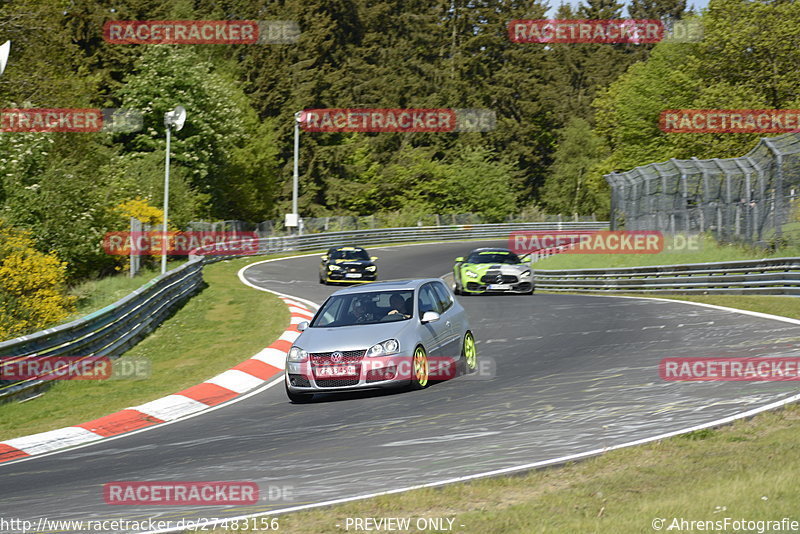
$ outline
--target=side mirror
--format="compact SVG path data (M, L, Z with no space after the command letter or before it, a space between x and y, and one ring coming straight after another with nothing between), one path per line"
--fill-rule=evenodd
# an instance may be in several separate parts
M426 323L438 321L440 318L440 314L436 312L432 311L428 311L423 314L423 315L421 319L421 323L425 324Z
M303 321L297 324L297 330L301 332L305 331L308 327L309 323L307 321Z
M372 261L375 261L379 259L377 256L373 256L369 259Z
M520 260L523 261L529 261L531 258L531 253L528 253L521 256L520 255Z
M321 259L322 261L326 261L328 260L328 256L327 255L323 255L322 257L321 255Z
M464 261L464 257L458 257L454 260L457 262L462 262Z

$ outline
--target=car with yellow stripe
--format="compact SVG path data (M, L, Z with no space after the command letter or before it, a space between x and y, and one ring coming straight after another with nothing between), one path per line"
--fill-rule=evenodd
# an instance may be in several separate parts
M377 280L378 269L375 262L378 258L370 255L364 248L355 246L331 247L326 254L322 256L319 268L319 280L320 284L337 283L363 283Z

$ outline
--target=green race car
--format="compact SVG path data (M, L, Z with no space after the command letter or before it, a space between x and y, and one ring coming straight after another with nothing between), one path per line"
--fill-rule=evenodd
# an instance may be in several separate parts
M530 294L534 293L534 282L530 266L522 261L528 257L526 255L521 258L508 249L496 248L480 248L472 251L466 259L462 257L456 258L454 268L454 293L461 295L492 293L507 293Z

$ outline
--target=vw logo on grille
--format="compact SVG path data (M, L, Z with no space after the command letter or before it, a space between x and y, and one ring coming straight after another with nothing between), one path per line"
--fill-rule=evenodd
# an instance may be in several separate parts
M332 353L330 357L332 362L338 362L342 361L343 357L342 353L338 351Z

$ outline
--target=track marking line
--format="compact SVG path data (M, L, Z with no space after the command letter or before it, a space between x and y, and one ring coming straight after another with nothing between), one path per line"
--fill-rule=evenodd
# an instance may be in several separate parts
M800 395L795 395L783 400L731 416L694 426L616 445L596 449L546 460L513 466L464 476L451 478L434 482L378 492L308 504L305 504L258 513L227 518L208 523L207 526L211 527L235 520L244 520L257 517L275 515L357 501L376 497L401 493L418 489L439 487L456 483L517 473L551 466L555 466L600 455L610 451L654 442L691 432L720 426L792 403L800 400ZM163 534L185 530L185 528L172 528L145 532L141 534Z
M273 344L235 366L201 383L176 393L87 422L67 427L6 440L0 443L0 467L11 464L60 453L154 429L189 419L246 399L267 389L282 381L284 376L265 384L271 377L282 373L285 365L285 355L292 343L299 335L295 325L311 318L314 314L306 306L318 307L313 302L272 292L286 304L290 312L290 325ZM278 261L290 258L275 258L267 261ZM245 265L236 275L241 275Z

